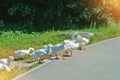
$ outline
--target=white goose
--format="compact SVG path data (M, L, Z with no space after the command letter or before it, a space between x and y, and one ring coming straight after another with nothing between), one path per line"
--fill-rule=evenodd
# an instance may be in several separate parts
M31 50L33 51L35 49L30 47L28 50L19 50L15 51L16 54L23 59L24 56L29 54Z
M48 44L48 45L51 49L51 53L55 54L56 55L56 59L59 59L62 55L62 59L65 60L67 59L65 58L64 58L63 54L65 53L66 49L67 49L66 44L67 43L63 42L61 43L60 43L56 45L52 46L54 45Z
M4 70L9 72L10 70L10 68L6 65L0 63L0 70Z
M35 51L31 54L29 55L34 59L38 59L39 61L39 62L43 63L44 61L44 60L43 56L48 55L51 53L51 48L50 50L49 46L45 46L44 49L40 49Z
M79 46L79 43L74 42L76 41L70 40L64 40L66 44L66 48L67 47L65 54L66 52L66 55L71 56L73 56L72 52L74 51L72 50L77 50ZM70 54L69 55L69 53L70 53Z
M71 38L74 42L75 40L76 35L80 34L77 32L72 32L71 34Z
M14 57L10 56L8 58L4 59L0 59L0 63L5 65L9 65L8 66L14 61Z
M79 34L77 34L77 36L75 40L76 43L79 43L79 46L81 50L85 50L87 49L83 46L89 43L91 35L92 37L93 35L93 33L89 33L87 34L83 37Z

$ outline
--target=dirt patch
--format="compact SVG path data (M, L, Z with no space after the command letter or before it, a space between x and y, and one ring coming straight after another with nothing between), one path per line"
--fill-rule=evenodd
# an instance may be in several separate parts
M56 57L52 57L49 59L45 59L45 62L44 63L40 63L37 61L14 61L14 62L10 64L9 68L12 69L15 67L21 67L19 68L29 67L35 64L43 64L49 62L56 59L54 58Z
M21 68L25 67L29 67L33 65L33 64L37 64L39 62L35 61L37 62L32 62L20 61L14 61L14 62L10 64L9 68L12 69L15 67L20 67Z

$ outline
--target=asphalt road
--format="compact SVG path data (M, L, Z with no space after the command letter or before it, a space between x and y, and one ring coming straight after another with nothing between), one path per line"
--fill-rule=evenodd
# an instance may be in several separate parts
M120 80L120 38L115 38L113 39L107 40L97 43L87 46L87 51L80 51L78 50L74 51L74 57L70 58L67 58L67 60L55 60L51 61L46 64L42 66L40 66L35 69L20 76L14 79L15 80Z

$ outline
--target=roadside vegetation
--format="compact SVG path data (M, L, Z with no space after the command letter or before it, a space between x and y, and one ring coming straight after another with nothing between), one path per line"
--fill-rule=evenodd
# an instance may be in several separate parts
M50 43L55 44L59 43L66 39L70 39L71 37L68 35L69 36L61 35L61 33L77 31L84 32L93 32L95 34L91 39L90 43L88 44L90 44L101 41L107 39L111 38L118 37L120 36L120 29L115 27L100 27L98 28L89 28L78 30L73 30L57 31L52 31L54 30L39 33L37 32L33 32L29 34L20 32L21 31L12 32L14 31L1 32L0 37L0 58L5 58L10 55L14 56L15 58L19 58L18 57L14 52L15 50L24 49L29 49L27 48L32 47L36 49L39 49L43 47L43 45L46 45ZM28 68L21 68L23 69L16 67L10 72L0 71L0 76L3 76L1 77L0 78L0 80L10 80L18 75L19 75L37 66L38 65L34 65ZM30 56L26 56L26 57L31 59Z
M14 51L24 49L29 49L27 48L32 47L36 50L41 48L45 45L50 44L48 43L55 44L59 43L66 39L70 39L72 37L69 35L61 35L61 33L71 32L75 31L86 32L92 32L95 34L91 39L90 43L88 44L92 44L103 40L120 36L120 22L119 24L120 18L120 10L119 6L120 4L120 0L30 0L1 0L0 3L0 54L0 59L2 58L6 58L11 55L12 56L16 59L18 59L18 57L14 52ZM10 72L0 71L0 80L10 80L18 75L23 73L37 66L38 65L34 65L28 68L20 68L16 67ZM30 60L31 58L30 56L26 56L25 59Z

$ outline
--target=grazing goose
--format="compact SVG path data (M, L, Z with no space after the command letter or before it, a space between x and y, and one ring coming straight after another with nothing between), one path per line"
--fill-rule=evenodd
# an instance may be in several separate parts
M0 70L4 70L9 72L10 70L10 68L6 65L0 63Z
M25 59L23 57L28 54L29 54L31 50L33 51L35 49L30 47L28 50L18 50L14 52L20 57L22 58L20 59Z
M67 43L63 42L56 45L54 45L48 44L48 45L51 49L51 53L55 54L56 55L56 59L60 59L60 56L62 56L62 59L65 60L67 59L65 58L64 58L63 54L65 53L66 49L66 44Z
M0 63L5 65L9 65L8 66L14 61L14 57L10 56L8 58L4 59L0 59Z
M38 59L39 61L39 62L43 63L44 61L44 60L43 56L48 55L51 53L51 48L50 50L49 46L45 47L44 49L40 49L35 51L31 54L29 55L34 59Z

